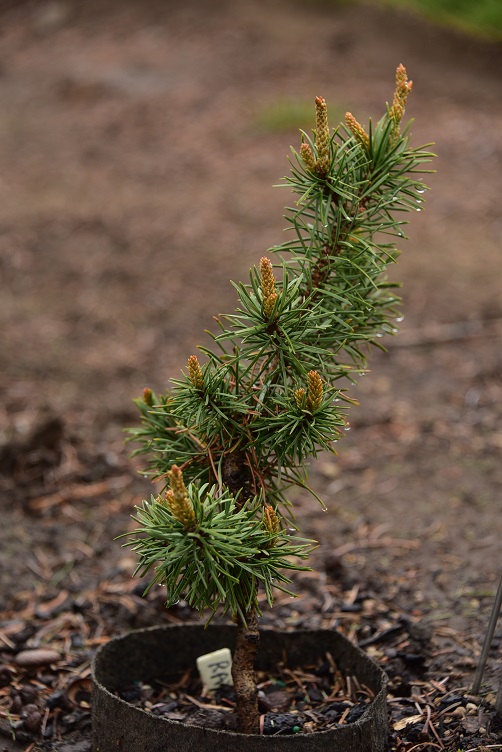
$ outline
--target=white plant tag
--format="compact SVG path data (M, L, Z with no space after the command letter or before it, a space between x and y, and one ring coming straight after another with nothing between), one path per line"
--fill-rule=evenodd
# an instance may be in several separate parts
M198 657L196 663L204 686L210 691L214 691L224 684L229 685L233 684L231 672L232 660L230 649L226 648L221 649Z

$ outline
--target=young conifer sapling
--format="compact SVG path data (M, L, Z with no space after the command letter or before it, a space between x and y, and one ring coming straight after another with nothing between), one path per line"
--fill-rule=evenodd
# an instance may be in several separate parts
M137 530L126 535L139 558L136 574L154 573L146 592L158 583L167 586L167 607L184 598L193 609L212 614L218 609L230 613L238 627L232 670L237 704L238 730L244 733L260 732L254 666L258 642L259 591L272 606L274 588L288 592L289 572L302 570L314 542L291 533L293 514L286 494L290 485L308 489L305 463L324 449L330 451L347 426L347 412L353 400L345 387L365 371L368 345L380 346L379 337L396 332L399 299L385 272L398 258L397 239L403 239L406 212L421 210L426 187L422 181L423 165L435 156L424 148L410 147L409 126L401 128L405 107L412 85L403 66L398 65L393 100L378 123L369 122L367 131L350 112L334 131L329 128L326 101L320 96L315 98L315 128L312 137L303 132L299 151L292 150L290 175L282 181L298 197L293 207L287 209L288 241L271 249L250 272L250 282L235 284L239 305L233 314L220 316L212 347L200 347L204 362L192 354L180 379L172 379L168 391L158 395L148 388L136 402L142 417L141 426L130 430L130 439L140 444L135 453L147 455L147 472L164 484L160 493L136 508Z

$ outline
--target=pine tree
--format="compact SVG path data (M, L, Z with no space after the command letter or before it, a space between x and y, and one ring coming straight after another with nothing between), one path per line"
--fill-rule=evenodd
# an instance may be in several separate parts
M288 592L288 572L302 570L314 542L290 534L293 514L287 494L290 485L307 489L306 462L323 450L331 451L347 426L347 412L353 402L346 389L365 370L368 345L379 346L382 335L395 333L399 302L395 285L387 280L386 269L398 259L397 240L404 238L405 213L422 209L423 167L433 156L425 147L411 148L408 126L401 130L406 101L412 87L402 64L397 68L394 98L381 119L366 130L350 112L332 133L325 99L315 97L315 129L311 137L303 132L299 153L292 148L291 171L283 182L298 198L287 211L288 241L271 249L250 272L250 282L235 284L239 303L235 313L220 316L212 347L200 347L204 362L191 355L181 379L173 379L165 395L146 390L137 404L142 416L141 426L130 430L130 439L140 444L135 453L147 455L147 472L165 484L160 494L136 508L137 527L128 542L140 559L135 573L143 576L153 568L153 578L146 591L158 583L167 586L167 607L184 598L193 609L230 612L239 627L233 665L239 731L257 734L259 717L253 667L258 644L259 588L272 606L274 588Z

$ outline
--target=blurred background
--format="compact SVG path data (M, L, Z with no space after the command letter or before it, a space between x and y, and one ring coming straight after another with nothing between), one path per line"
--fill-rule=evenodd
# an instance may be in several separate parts
M123 428L137 420L131 400L147 385L160 392L202 342L215 314L233 310L235 295L228 279L243 280L269 246L283 241L283 206L292 199L274 186L288 170L289 145L299 146L299 130L313 127L315 95L325 96L333 125L350 109L361 122L380 117L393 92L395 67L402 61L415 85L407 109L416 146L435 141L437 174L430 176L425 212L413 216L395 278L404 281L402 332L387 343L388 353L373 352L372 372L356 390L362 406L352 411L352 427L338 458L324 457L312 467L312 482L331 510L324 516L309 498L298 498L303 531L320 538L320 559L330 549L365 581L384 582L391 572L400 579L403 609L425 609L432 618L480 632L495 589L501 549L502 352L501 219L502 167L502 5L496 0L402 0L372 2L229 0L225 2L147 0L3 2L0 20L0 505L4 512L0 542L4 606L19 598L19 582L41 594L48 585L73 589L102 576L130 575L133 564L110 538L125 528L133 502L150 491L123 447Z

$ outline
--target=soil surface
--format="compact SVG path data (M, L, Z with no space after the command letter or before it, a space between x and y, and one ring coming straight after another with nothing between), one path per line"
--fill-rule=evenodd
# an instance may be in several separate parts
M299 733L315 733L354 723L365 713L375 696L368 688L350 686L351 678L347 679L339 670L331 654L331 665L327 657L319 656L317 663L309 666L309 670L293 671L287 666L276 672L256 672L260 718L260 735L295 735ZM217 690L210 692L203 686L197 670L194 666L190 672L185 671L165 677L161 675L147 683L141 682L118 689L116 694L131 705L166 719L217 730L238 731L234 686L222 684Z
M360 400L337 458L325 456L312 466L311 481L330 507L327 515L303 493L296 497L300 529L320 543L312 560L315 572L296 578L299 599L279 598L277 609L265 613L264 622L284 628L326 625L342 629L369 650L394 675L390 750L477 749L502 742L502 733L493 712L502 629L497 627L482 687L482 700L468 694L500 575L502 540L502 350L501 219L502 169L502 48L431 26L411 16L350 4L247 1L165 3L160 0L108 2L4 2L0 11L0 498L0 750L89 750L89 661L97 644L130 627L195 618L183 603L166 613L160 592L142 600L142 585L131 579L135 559L112 538L128 528L131 509L152 490L123 444L123 428L137 421L132 399L147 385L161 392L203 340L215 314L233 309L235 298L229 279L242 280L268 247L282 240L282 207L291 199L272 186L286 172L289 144L299 144L298 128L312 128L314 95L326 97L333 123L348 109L360 120L379 115L392 94L394 69L402 61L415 84L408 108L416 146L435 140L438 157L425 212L414 215L395 276L404 282L401 334L372 356L372 371L352 393ZM406 701L414 721L402 724Z

